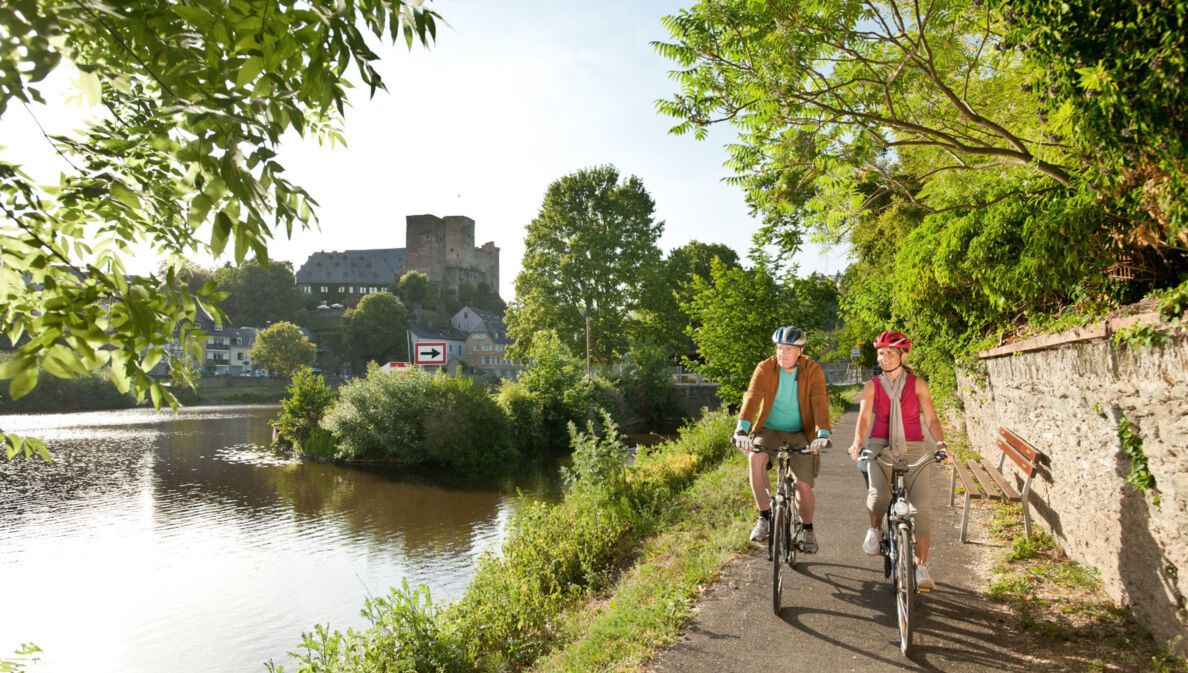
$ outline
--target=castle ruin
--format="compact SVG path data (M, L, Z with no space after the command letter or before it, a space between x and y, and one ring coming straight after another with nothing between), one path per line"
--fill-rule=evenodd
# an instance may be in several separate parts
M295 274L297 284L303 295L327 298L358 296L383 289L396 282L406 273L417 270L448 291L455 291L465 282L476 288L485 283L496 294L499 288L499 249L492 240L476 248L474 232L475 220L465 216L447 216L443 218L428 214L406 216L406 248L398 248L320 252L312 254Z

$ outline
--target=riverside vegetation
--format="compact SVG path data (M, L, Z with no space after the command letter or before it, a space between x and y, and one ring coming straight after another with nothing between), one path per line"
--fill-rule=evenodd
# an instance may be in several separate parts
M414 370L406 374L388 375L372 363L366 376L352 380L332 392L320 377L306 370L295 375L277 424L278 443L310 458L343 461L378 461L407 466L435 466L465 473L487 474L495 467L513 464L517 458L534 458L569 450L570 424L584 425L589 419L601 423L601 418L590 410L603 409L619 419L630 413L646 418L672 415L669 398L673 385L667 377L664 360L638 357L629 372L612 378L597 373L588 375L552 331L538 336L529 352L533 365L516 381L502 380L493 392L471 378Z
M427 588L404 585L366 603L362 612L372 626L365 630L340 632L321 625L305 635L294 656L296 673L390 670L429 672L522 670L531 667L543 671L609 670L638 665L675 638L691 617L694 600L728 560L745 547L748 496L739 478L741 459L727 441L735 420L720 410L682 427L676 439L630 453L610 416L601 416L602 431L588 423L584 432L570 425L574 465L565 472L566 495L559 505L531 504L517 514L500 555L484 555L463 597L449 606L434 602ZM857 386L831 390L831 410L835 418L852 401ZM285 668L270 661L268 671L282 673Z

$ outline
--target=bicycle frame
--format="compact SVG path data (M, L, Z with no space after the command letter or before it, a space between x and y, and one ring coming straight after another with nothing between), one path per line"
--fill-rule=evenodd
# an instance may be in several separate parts
M782 573L783 566L794 567L797 553L801 550L801 535L802 525L795 501L795 476L790 467L790 458L793 453L811 454L810 446L796 448L784 443L776 452L776 473L774 487L768 492L772 502L771 511L771 528L768 538L768 560L773 562L773 611L778 615L781 607Z
M884 519L886 523L884 537L880 542L880 552L884 557L884 578L891 578L896 601L901 650L908 657L912 641L912 629L911 616L914 611L915 594L919 591L915 581L915 548L914 523L916 508L911 504L908 494L910 488L923 471L919 469L912 478L911 484L906 483L910 472L931 462L944 462L945 453L939 450L925 455L910 464L900 459L890 463L871 451L864 449L860 454L868 459L870 465L882 465L891 468L890 499Z

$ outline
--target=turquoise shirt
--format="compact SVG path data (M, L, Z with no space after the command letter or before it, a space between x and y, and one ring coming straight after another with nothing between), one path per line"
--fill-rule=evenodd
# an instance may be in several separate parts
M781 368L779 382L776 395L770 412L764 426L778 431L792 432L804 430L800 414L797 381L798 367L790 374ZM739 419L737 426L748 433L751 429L751 422ZM817 433L819 437L829 437L831 432L821 428Z
M779 375L779 382L776 394L770 411L764 426L775 430L790 432L802 431L803 426L800 414L797 384L797 374L800 368L795 368L790 374L781 368Z

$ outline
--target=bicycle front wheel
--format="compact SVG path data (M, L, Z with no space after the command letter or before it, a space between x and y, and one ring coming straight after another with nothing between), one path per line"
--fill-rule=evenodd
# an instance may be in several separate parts
M789 526L787 504L777 502L772 509L772 527L770 533L772 548L772 562L773 582L772 587L773 611L778 617L781 607L781 602L784 556L788 548L788 530Z
M905 525L895 531L896 561L895 574L896 604L900 637L901 650L904 656L909 656L912 643L912 624L911 620L914 607L915 583L914 553L910 529Z

